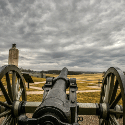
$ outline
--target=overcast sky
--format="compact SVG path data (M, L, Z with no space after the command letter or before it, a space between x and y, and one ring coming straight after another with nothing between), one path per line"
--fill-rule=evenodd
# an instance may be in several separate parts
M66 66L70 70L95 71L104 71L113 66L120 68L125 71L125 0L0 0L0 66L8 64L8 58L9 50L14 42L19 50L19 66L27 69L38 70L61 69Z

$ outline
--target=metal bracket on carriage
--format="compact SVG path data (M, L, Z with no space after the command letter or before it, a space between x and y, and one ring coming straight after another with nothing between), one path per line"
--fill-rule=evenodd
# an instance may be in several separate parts
M46 82L42 88L44 91L43 96L43 100L44 98L52 88L54 84L53 79L55 78L53 77L48 77L47 79L46 77Z
M53 81L54 77L48 77L50 78L46 78L46 82L42 88L43 90L47 92L51 89L53 85Z
M75 104L76 107L76 92L78 88L77 89L76 78L70 78L70 84L69 97L70 102L73 106Z
M79 106L78 108L77 103L77 101L76 92L78 88L77 89L76 78L70 78L69 83L70 81L69 92L69 100L70 104L71 116L72 122L76 122L77 121L78 123L78 120L77 115ZM74 121L73 120L74 118Z

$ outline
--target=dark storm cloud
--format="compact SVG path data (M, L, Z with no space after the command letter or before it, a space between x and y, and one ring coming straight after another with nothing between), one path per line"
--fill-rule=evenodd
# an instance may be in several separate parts
M67 0L69 1L63 0L5 0L0 0L0 44L0 55L1 65L7 64L8 53L8 49L10 49L12 43L16 43L19 50L20 50L19 55L19 66L24 68L37 70L42 69L60 69L65 66L72 70L95 70L102 71L106 69L111 66L116 66L120 67L125 71L125 57L125 42L124 44L125 38L124 36L125 32L125 14L124 7L125 3L124 1L110 0L111 1L106 0L100 1L102 0Z
M0 3L0 7L3 11L4 10L7 4L6 3L4 0L1 0Z

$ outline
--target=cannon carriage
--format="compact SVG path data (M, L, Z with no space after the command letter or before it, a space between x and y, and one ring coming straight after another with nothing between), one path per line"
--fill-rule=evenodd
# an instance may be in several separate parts
M118 68L111 67L106 71L102 84L100 95L100 102L98 103L81 103L77 102L77 95L76 97L77 85L76 80L75 78L67 79L68 69L64 67L58 77L54 78L53 77L49 78L46 79L46 83L43 87L44 91L43 98L41 102L28 102L27 100L26 89L24 79L18 67L17 67L13 65L8 65L0 68L0 87L3 94L6 100L6 102L4 102L0 101L0 118L5 117L2 123L2 125L17 125L15 124L24 125L79 125L78 121L82 120L83 119L79 116L82 115L97 115L99 119L99 125L119 125L118 119L123 119L123 125L125 125L125 76L123 72ZM5 76L6 81L7 85L5 86L1 81L4 76ZM33 114L32 118L28 118L25 113L33 113ZM69 94L66 94L66 89L69 88ZM120 100L122 101L122 105L118 105Z

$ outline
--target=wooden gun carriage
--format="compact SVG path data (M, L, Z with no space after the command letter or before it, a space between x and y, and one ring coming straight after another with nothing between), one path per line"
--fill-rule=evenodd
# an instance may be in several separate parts
M0 118L5 117L1 125L17 125L15 124L24 125L79 125L78 121L82 120L83 119L79 116L82 115L97 115L99 119L99 125L119 125L118 119L123 119L123 125L125 125L125 76L123 72L118 68L110 67L105 74L102 84L100 95L100 102L98 103L78 103L76 94L77 88L77 86L76 79L74 78L67 79L68 69L64 67L58 77L54 78L53 77L49 78L46 79L46 82L43 88L44 89L43 98L41 102L28 102L27 100L26 89L24 79L18 67L17 67L13 65L8 65L0 68L0 87L3 94L6 100L6 102L4 102L0 101ZM25 114L27 113L33 113L33 114L32 118L28 118ZM7 84L5 88L5 86L3 82L2 84L2 79L5 75L6 82ZM66 94L66 89L69 88L69 94ZM118 104L120 100L122 101L122 105ZM119 94L117 95L117 91L119 91ZM11 73L13 75L8 75Z

